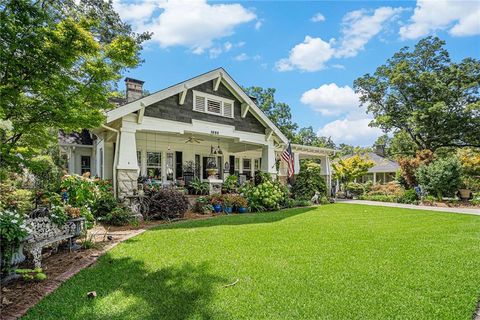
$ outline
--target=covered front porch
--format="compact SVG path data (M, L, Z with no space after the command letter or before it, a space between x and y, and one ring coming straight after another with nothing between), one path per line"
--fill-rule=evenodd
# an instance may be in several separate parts
M96 148L100 158L98 172L108 179L111 171L114 187L120 197L132 194L137 188L138 178L166 186L171 185L183 185L196 178L203 180L214 179L221 181L230 175L234 174L238 176L241 183L253 178L261 171L274 175L277 173L275 159L275 147L281 144L267 128L264 134L238 131L232 126L196 120L191 123L185 123L149 117L143 117L139 122L139 115L130 114L108 126L104 126L103 131L97 134L104 139L99 139Z
M191 132L180 133L162 133L147 131L138 131L136 135L136 152L139 176L143 179L151 180L164 185L178 184L183 181L187 183L195 177L203 180L214 179L223 180L230 175L236 174L241 182L251 179L262 170L262 155L264 146L260 144L241 142L234 138L220 137Z

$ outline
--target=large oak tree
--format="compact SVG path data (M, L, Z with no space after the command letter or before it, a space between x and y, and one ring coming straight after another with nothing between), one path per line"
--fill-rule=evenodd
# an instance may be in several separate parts
M382 129L387 132L392 131L400 131L406 133L420 149L428 149L434 151L442 147L462 147L471 146L480 147L480 61L472 58L467 58L458 63L452 62L444 46L445 42L436 37L427 37L417 43L412 51L407 47L403 48L383 65L377 68L373 75L367 74L355 80L354 85L356 91L360 96L361 103L367 106L367 111L375 116L371 125Z

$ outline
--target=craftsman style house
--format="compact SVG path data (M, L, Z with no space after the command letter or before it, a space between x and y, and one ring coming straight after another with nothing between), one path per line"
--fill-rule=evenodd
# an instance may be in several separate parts
M149 179L165 185L183 181L187 182L193 178L222 180L229 175L236 174L243 180L253 177L261 171L274 175L278 175L280 179L285 179L287 173L285 164L280 159L280 154L288 144L288 140L257 106L254 100L246 94L224 69L219 68L146 96L142 95L144 82L130 78L126 79L126 101L106 113L106 121L102 126L92 131L60 136L60 144L68 163L68 172L81 174L88 171L93 175L112 180L118 196L130 195L137 187L138 178ZM299 161L304 158L319 158L322 165L322 173L330 186L331 182L329 156L335 151L328 149L296 145L291 145L294 156L296 174L300 168Z

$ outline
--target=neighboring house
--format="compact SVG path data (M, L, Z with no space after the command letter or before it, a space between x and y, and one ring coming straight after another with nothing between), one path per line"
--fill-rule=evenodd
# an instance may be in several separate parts
M375 152L370 152L365 155L376 164L373 167L369 169L367 175L362 178L362 182L371 181L374 183L384 184L395 180L395 176L398 169L400 168L397 162L391 160L385 157L383 153L378 150Z
M395 180L395 176L398 169L400 168L397 162L391 160L386 157L383 146L376 146L375 152L370 152L362 153L362 156L374 162L374 166L368 170L368 173L356 181L363 183L368 181L372 181L373 183L384 184ZM343 160L350 157L353 155L342 156Z
M287 139L223 68L219 68L143 97L143 81L126 78L126 102L116 101L118 107L106 112L106 121L101 127L91 130L91 135L87 130L69 135L60 134L60 142L63 153L68 160L70 173L81 173L90 170L91 174L106 179L111 179L119 196L130 195L137 186L138 177L147 177L163 184L171 184L178 180L188 181L195 177L208 180L209 174L208 168L216 168L218 172L217 179L222 180L230 174L237 174L244 180L254 177L260 171L279 176L283 180L287 180L285 162L281 161L278 173L276 163L288 143ZM330 149L292 145L294 156L296 174L300 170L300 159L313 158L320 159L323 169L322 174L330 186L331 180L329 157L334 151Z

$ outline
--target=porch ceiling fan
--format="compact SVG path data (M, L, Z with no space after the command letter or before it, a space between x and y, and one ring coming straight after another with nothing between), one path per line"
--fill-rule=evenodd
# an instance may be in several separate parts
M200 143L205 140L199 138L195 138L193 135L184 142L186 143Z

